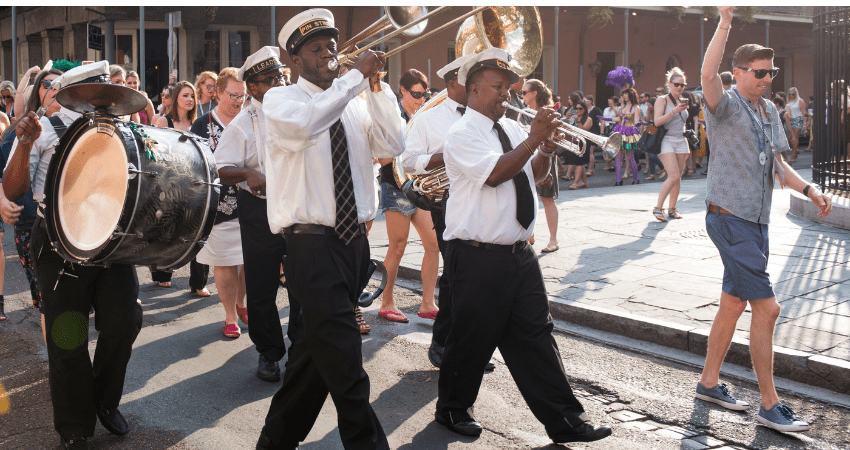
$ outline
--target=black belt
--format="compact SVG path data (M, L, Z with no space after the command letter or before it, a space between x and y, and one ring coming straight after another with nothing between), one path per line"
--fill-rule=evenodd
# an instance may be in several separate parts
M527 240L518 241L513 244L506 245L504 244L500 244L486 243L473 240L465 240L457 239L456 242L475 247L510 253L516 253L524 249L529 244Z
M314 224L294 224L284 229L284 235L301 234L336 236L336 231L334 227ZM357 231L354 237L358 237L367 234L367 228L365 223L360 223Z

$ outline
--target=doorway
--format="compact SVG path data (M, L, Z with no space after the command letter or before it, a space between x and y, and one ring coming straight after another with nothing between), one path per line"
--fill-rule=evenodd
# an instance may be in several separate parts
M608 106L608 98L615 96L619 93L619 89L605 83L609 71L616 69L616 60L617 52L597 52L597 59L601 64L600 71L596 78L596 105L603 109Z
M149 97L157 104L162 101L159 98L162 88L168 84L168 63L167 46L168 30L162 29L145 29L145 78L146 86L143 87Z

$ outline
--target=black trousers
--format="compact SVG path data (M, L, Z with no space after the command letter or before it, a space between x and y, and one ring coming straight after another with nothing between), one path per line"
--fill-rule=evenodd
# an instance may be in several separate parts
M552 331L554 326L549 310L548 300L537 256L529 244L516 253L474 247L452 240L447 247L453 294L452 312L454 324L448 337L440 371L437 412L447 418L449 412L454 420L465 417L476 400L486 365L494 350L499 348L520 391L535 417L545 426L548 434L554 436L564 429L582 423L579 417L585 410L572 393Z
M196 291L202 289L206 286L208 281L209 267L208 265L202 264L193 259L190 263L190 271L189 284L190 288ZM165 271L151 271L152 281L157 282L169 282L172 280L173 272Z
M449 260L447 256L447 245L443 238L443 234L446 228L444 212L439 211L432 211L431 214L437 238L439 249L443 259L443 271L439 281L439 309L433 327L433 332L432 339L434 343L444 347L450 330L452 326L452 308L450 278Z
M237 195L239 221L240 225L245 275L248 313L250 320L249 335L258 352L271 361L279 361L286 353L283 334L276 303L276 298L279 287L280 267L286 254L286 242L282 235L271 233L269 225L266 201L251 194L240 188Z
M361 292L370 262L369 244L365 235L357 237L347 246L334 235L286 234L288 255L285 268L288 279L289 297L293 310L301 310L297 320L298 329L289 351L282 387L273 397L265 424L266 433L275 449L292 448L305 439L315 422L329 393L337 409L339 432L345 449L389 449L387 438L369 402L370 384L362 363L361 340L353 306Z
M116 264L108 268L79 266L66 263L59 255L50 249L46 229L37 221L33 229L31 251L43 300L48 353L49 381L55 428L62 438L93 436L96 422L96 409L101 406L112 410L119 405L122 394L126 370L133 344L142 327L142 308L138 300L138 281L134 265ZM99 332L93 361L89 358L88 343L89 310L92 306L95 311L95 327Z

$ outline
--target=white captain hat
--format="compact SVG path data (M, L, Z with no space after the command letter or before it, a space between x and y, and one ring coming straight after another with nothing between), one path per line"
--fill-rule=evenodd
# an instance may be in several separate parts
M512 70L510 65L511 57L508 52L500 48L492 47L483 51L471 56L469 60L462 64L458 73L458 82L465 86L468 78L476 72L488 68L493 68L503 70L507 75L511 84L516 83L520 78L518 74Z
M280 49L276 46L265 46L248 57L246 61L243 65L237 72L237 80L242 82L247 81L253 76L273 71L286 66L280 60Z
M79 83L91 83L108 82L109 78L109 64L107 60L97 62L78 66L68 70L54 80L50 88L58 90L71 85Z
M458 73L461 66L470 59L474 55L466 55L456 59L437 71L437 75L442 78L447 82L452 79L458 77Z
M335 28L333 15L329 10L321 8L314 8L300 13L292 17L282 28L279 34L278 39L280 46L286 50L290 56L296 53L305 42L310 38L316 35L323 34L329 34L336 38L339 34L339 30Z

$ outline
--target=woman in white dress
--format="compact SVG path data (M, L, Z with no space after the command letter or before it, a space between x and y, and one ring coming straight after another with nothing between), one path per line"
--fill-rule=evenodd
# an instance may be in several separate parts
M244 270L239 270L243 263L241 236L237 212L236 196L238 187L234 185L223 185L220 189L219 204L215 223L206 244L197 255L197 262L214 267L214 276L220 299L225 311L225 324L222 331L225 336L231 338L238 338L242 334L236 319L241 320L244 324L248 323L246 300ZM240 111L246 95L246 83L237 81L237 69L228 66L219 73L216 83L216 89L219 101L216 107L208 113L201 116L194 122L191 131L199 136L207 138L210 148L214 153L224 129Z

